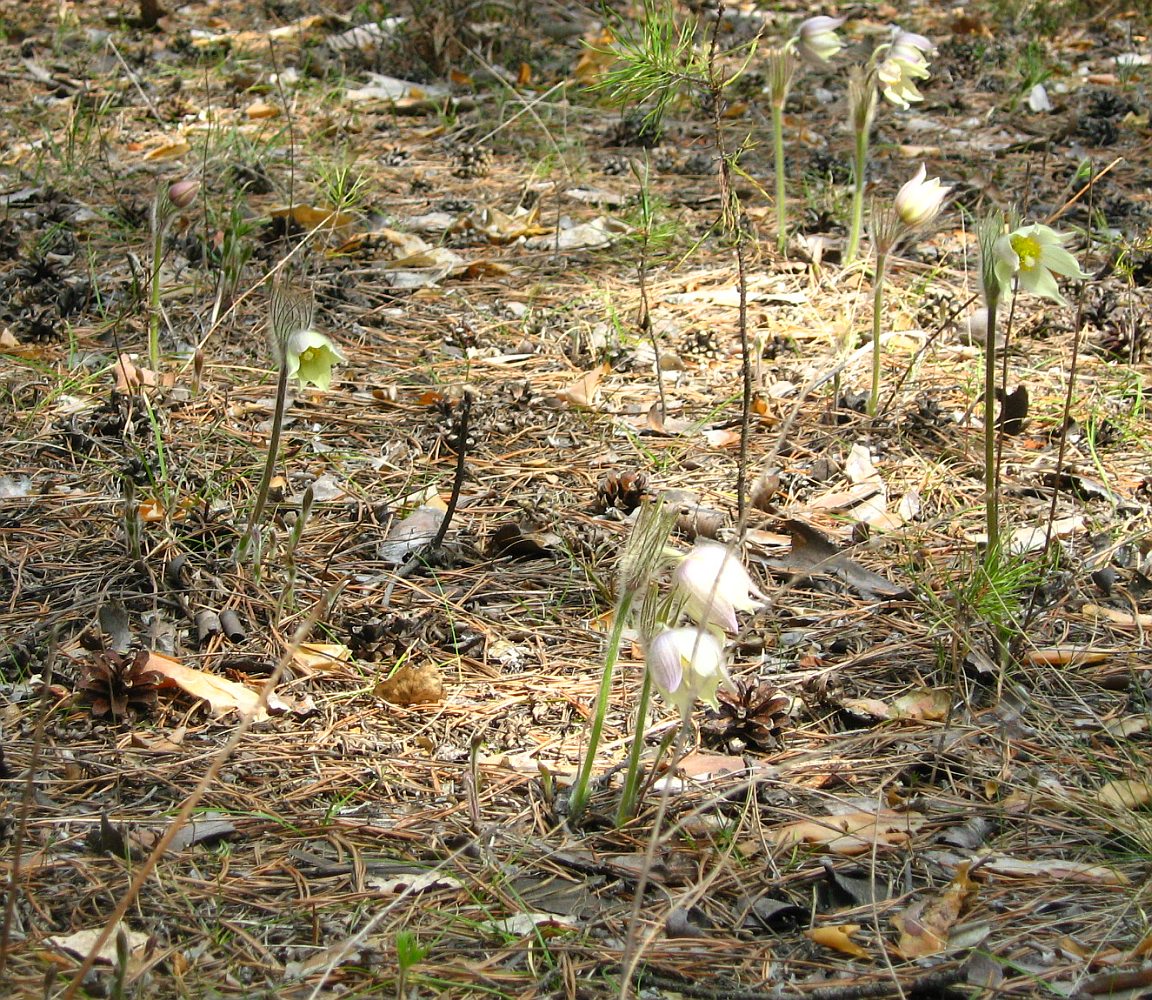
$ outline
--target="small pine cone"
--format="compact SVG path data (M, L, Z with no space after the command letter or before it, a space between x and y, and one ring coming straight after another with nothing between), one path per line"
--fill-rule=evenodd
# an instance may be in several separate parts
M737 741L747 746L769 748L779 746L788 718L792 699L768 684L748 684L737 681L737 692L718 691L719 709L710 711L701 728L702 733L727 746Z
M647 476L641 471L628 471L623 473L610 472L601 479L597 487L596 506L597 511L602 512L614 508L630 513L639 507L647 493L648 481Z
M97 716L111 716L117 720L129 715L148 715L155 708L158 698L158 687L162 679L161 674L147 668L149 652L142 649L133 654L120 654L111 650L94 651L84 666L80 683L81 691L90 704L92 713Z
M464 179L487 177L491 170L492 154L486 147L467 145L457 148L454 154L452 172L453 176Z

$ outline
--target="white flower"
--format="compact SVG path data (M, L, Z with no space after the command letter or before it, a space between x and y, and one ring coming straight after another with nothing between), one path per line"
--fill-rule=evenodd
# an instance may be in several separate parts
M724 663L724 652L720 641L711 633L695 628L682 627L667 630L655 637L649 644L646 655L646 664L653 682L663 698L678 709L682 716L687 716L698 699L718 709L717 691L721 682L731 687Z
M813 61L828 62L843 48L843 42L835 31L846 21L845 17L814 16L801 23L793 40L802 55Z
M735 633L738 629L736 610L753 611L760 608L764 595L756 588L741 561L724 545L709 541L699 541L682 560L674 572L674 587L684 601L684 611L702 626L714 625L728 632Z
M331 371L334 363L346 361L342 353L328 337L310 328L292 333L288 340L285 353L289 378L296 378L302 383L310 383L322 389L328 389L331 381Z
M945 197L952 188L942 185L938 177L926 181L926 167L922 164L914 178L905 183L897 193L894 203L895 210L901 221L909 228L916 228L927 224L933 220L940 211Z
M1054 274L1076 279L1088 277L1081 270L1075 258L1062 246L1069 237L1041 224L1030 224L998 238L993 248L995 273L1002 288L1009 288L1014 276L1020 288L1054 300L1062 304L1067 304L1057 285Z
M891 102L905 109L909 108L911 102L923 100L923 96L916 87L914 80L929 78L926 54L934 49L931 41L922 35L895 29L892 40L883 52L884 57L875 69L882 93Z

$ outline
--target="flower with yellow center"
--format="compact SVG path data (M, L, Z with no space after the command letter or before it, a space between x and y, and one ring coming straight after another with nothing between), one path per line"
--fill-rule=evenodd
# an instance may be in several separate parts
M292 333L287 342L285 355L289 378L296 378L302 383L309 383L326 390L330 387L332 366L337 362L342 362L346 360L342 353L328 337L310 328Z
M995 273L1002 288L1008 288L1014 278L1019 288L1064 304L1066 300L1060 292L1054 274L1079 280L1087 277L1072 254L1063 247L1069 237L1041 224L1030 224L998 238L993 248Z
M926 55L933 50L932 41L921 35L895 28L892 40L885 49L877 50L883 57L876 67L876 76L883 94L890 102L907 110L911 102L923 101L923 97L914 81L930 77Z

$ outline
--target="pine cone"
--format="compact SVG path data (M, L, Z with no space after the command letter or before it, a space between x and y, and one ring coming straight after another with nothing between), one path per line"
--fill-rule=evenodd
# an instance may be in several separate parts
M598 482L595 509L601 513L615 507L629 514L637 508L648 493L648 480L646 475L639 471L627 471L622 473L610 472Z
M737 681L738 691L734 693L721 689L718 693L719 711L710 711L701 728L702 732L727 746L735 741L761 748L771 748L780 745L783 729L787 722L791 699L775 688L766 684L747 684Z
M92 713L97 716L111 716L118 720L128 715L147 715L155 708L158 697L158 686L162 679L160 674L147 668L149 652L142 649L133 654L122 654L106 649L93 652L90 659L84 666L80 684L83 695L90 702Z

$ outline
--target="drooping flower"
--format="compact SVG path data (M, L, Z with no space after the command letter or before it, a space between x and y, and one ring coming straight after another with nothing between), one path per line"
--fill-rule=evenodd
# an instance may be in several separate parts
M740 560L724 545L709 541L699 541L682 560L674 572L674 587L684 603L684 611L703 627L713 625L733 634L738 630L736 610L753 611L761 607L764 596L756 587Z
M930 40L919 34L896 29L888 48L882 50L883 58L876 67L876 73L882 93L889 101L905 109L910 108L910 103L923 100L923 96L916 87L915 80L929 78L927 55L934 47Z
M897 214L903 224L911 229L926 225L937 216L951 187L943 186L939 178L926 179L926 167L922 164L915 176L901 187L895 198L894 205Z
M170 184L168 188L168 197L177 208L185 208L192 204L199 190L200 184L196 179L186 178Z
M1017 229L997 239L993 248L995 274L1001 288L1009 288L1014 277L1020 288L1063 304L1067 304L1057 285L1054 275L1058 274L1069 278L1080 279L1087 277L1072 254L1063 247L1069 237L1041 224L1031 224Z
M325 390L329 388L331 381L331 371L334 364L346 360L337 346L325 335L310 329L293 332L287 342L285 354L289 378L296 378L302 383L309 383Z
M846 17L813 16L800 23L793 41L800 54L811 61L820 62L829 62L843 47L843 41L835 31L846 21Z
M724 651L721 643L712 633L697 628L681 627L663 631L649 643L646 655L646 664L653 682L663 698L678 709L682 716L687 716L698 699L718 709L717 689L721 683L731 687L724 662Z

